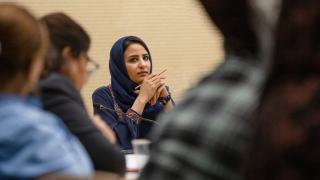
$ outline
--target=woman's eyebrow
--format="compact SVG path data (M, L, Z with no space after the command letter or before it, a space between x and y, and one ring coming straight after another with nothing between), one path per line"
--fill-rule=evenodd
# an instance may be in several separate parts
M134 54L132 55L127 56L130 58L133 57L138 57L138 55Z
M135 54L127 56L130 58L133 57L139 57L139 55ZM143 54L141 55L143 56L149 56L149 54L147 53Z

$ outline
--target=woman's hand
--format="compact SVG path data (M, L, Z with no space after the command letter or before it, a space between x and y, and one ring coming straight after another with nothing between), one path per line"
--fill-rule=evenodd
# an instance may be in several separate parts
M164 81L161 86L158 88L156 93L153 97L149 102L152 106L153 105L157 103L159 97L165 97L169 95L169 93L166 88L165 85Z
M165 97L169 95L169 93L166 87L164 86L166 85L164 85L160 87L159 90L160 94L159 92L159 97Z
M145 103L150 102L151 104L155 104L161 92L160 90L159 92L159 88L163 87L164 85L163 79L166 79L163 77L164 76L151 74L152 75L147 76L142 83L142 84L139 91L136 91L136 93L140 93L139 94L137 98L138 99Z

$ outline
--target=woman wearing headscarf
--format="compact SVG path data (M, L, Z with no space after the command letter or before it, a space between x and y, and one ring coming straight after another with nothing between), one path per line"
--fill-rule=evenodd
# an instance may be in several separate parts
M110 52L109 68L111 75L111 84L96 89L92 96L94 107L94 113L100 115L105 122L112 128L116 135L120 147L125 150L132 149L131 140L138 138L145 138L150 131L153 125L156 124L155 120L160 113L165 109L171 109L173 106L173 102L170 94L164 82L164 77L160 74L152 74L152 61L150 52L146 44L139 38L135 36L127 36L121 38L115 42Z

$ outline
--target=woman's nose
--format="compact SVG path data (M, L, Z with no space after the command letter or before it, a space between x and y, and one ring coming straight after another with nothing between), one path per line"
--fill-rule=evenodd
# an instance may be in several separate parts
M145 67L147 63L146 62L143 58L140 58L139 61L139 67Z

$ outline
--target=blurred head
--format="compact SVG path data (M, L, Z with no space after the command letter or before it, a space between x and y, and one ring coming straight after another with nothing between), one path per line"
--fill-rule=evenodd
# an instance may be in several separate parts
M42 59L47 46L47 36L45 28L38 22L34 16L29 13L26 9L12 4L4 4L0 3L0 42L1 46L0 55L0 91L9 93L26 94L31 90L37 81L42 69L43 60Z
M277 30L277 45L275 55L275 60L273 64L273 72L274 76L295 74L301 77L313 74L319 74L320 70L320 34L319 36L320 28L320 1L314 0L299 1L297 0L283 0L283 5Z
M91 61L87 54L90 46L90 38L86 31L76 22L72 19L66 15L62 13L53 13L45 16L40 19L41 22L46 25L48 29L50 42L50 46L47 54L45 60L45 64L43 74L45 76L51 73L58 73L63 75L69 78L74 84L77 89L80 90L86 82L88 77L87 63Z
M133 82L137 84L141 84L145 77L151 73L151 63L149 51L146 45L140 38L134 36L130 36L132 37L127 38L124 43L124 61L127 72L129 77Z
M271 179L275 180L290 179L298 180L307 179L320 179L320 158L319 154L320 148L319 142L320 136L320 108L319 104L320 80L320 38L319 34L320 26L320 0L282 0L282 6L276 30L275 53L271 70L271 73L268 78L261 97L259 106L254 119L255 130L253 146L250 152L250 159L248 169L248 179Z
M224 37L225 49L230 53L243 56L250 55L257 55L259 48L256 35L253 24L251 21L252 19L250 6L248 0L200 0L206 10L211 18L220 30Z

